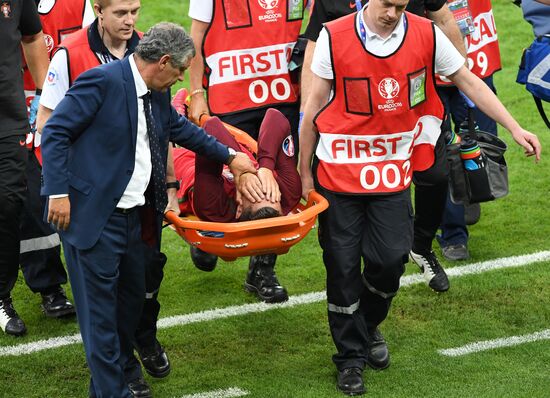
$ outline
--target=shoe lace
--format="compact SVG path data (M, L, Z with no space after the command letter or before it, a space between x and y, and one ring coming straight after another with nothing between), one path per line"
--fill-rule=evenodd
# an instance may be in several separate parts
M0 300L0 310L4 312L5 313L7 317L11 318L18 317L17 313L13 307L12 300L11 296L10 297L3 300Z
M423 256L426 260L426 262L429 267L434 274L441 272L442 268L442 267L433 251Z

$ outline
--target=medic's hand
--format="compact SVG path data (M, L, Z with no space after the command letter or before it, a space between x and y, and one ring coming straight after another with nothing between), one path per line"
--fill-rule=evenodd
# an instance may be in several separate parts
M69 226L70 222L70 201L68 196L64 197L58 198L49 198L49 205L47 221L54 225L58 230L67 230Z
M40 99L40 95L39 94L35 94L35 95L32 101L31 101L29 113L29 123L31 127L31 132L35 133L36 129L36 120L39 104Z
M191 96L190 103L188 111L189 116L189 120L196 124L200 126L200 118L203 114L210 115L207 103L205 98L202 93L198 93Z
M178 216L180 215L180 210L179 203L177 195L177 191L179 191L175 188L168 188L167 190L168 202L166 207L165 212L172 211Z
M536 156L536 161L540 161L540 155L542 148L537 136L534 134L522 128L520 128L512 132L512 136L516 142L524 148L526 156Z
M273 174L272 170L263 167L258 169L258 177L262 185L262 190L268 200L274 203L280 202L281 198L281 193L277 182Z

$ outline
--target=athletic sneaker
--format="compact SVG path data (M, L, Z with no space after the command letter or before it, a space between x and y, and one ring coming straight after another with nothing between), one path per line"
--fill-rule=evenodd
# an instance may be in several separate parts
M411 249L410 254L412 261L418 265L428 286L437 292L446 292L449 288L449 283L448 278L444 270L440 264L434 252L432 251L425 255L415 253Z
M26 333L26 327L24 323L15 310L13 306L11 296L4 299L0 299L0 328L7 334L15 335L16 336L20 336Z

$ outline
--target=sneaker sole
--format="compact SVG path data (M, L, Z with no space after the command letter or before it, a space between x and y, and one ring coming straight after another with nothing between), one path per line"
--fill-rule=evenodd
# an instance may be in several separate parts
M287 294L283 295L270 297L268 296L263 296L254 285L248 284L246 281L244 284L244 288L247 292L255 294L259 299L267 303L279 303L288 301L288 296Z

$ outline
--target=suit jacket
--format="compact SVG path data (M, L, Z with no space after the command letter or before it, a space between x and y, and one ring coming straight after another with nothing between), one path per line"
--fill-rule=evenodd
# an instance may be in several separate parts
M81 250L91 248L96 242L124 192L133 173L135 161L138 109L135 85L128 58L88 70L80 76L54 111L43 130L42 137L43 177L42 195L68 194L71 205L71 222L67 231L59 231L64 240ZM198 153L225 163L229 156L227 147L177 113L170 103L170 93L152 92L152 109L162 153L166 156L169 140Z

